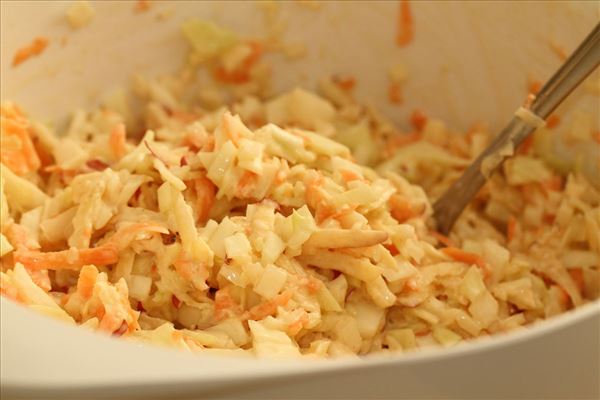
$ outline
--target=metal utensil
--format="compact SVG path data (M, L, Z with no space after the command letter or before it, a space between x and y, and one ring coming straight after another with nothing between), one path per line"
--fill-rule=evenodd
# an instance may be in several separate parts
M444 234L448 233L456 220L473 197L485 183L487 179L513 152L509 150L517 148L537 127L531 122L515 114L507 126L463 173L461 177L437 200L433 207L438 230ZM545 120L562 102L600 63L600 22L572 54L546 83L531 103L528 108L532 116ZM490 156L494 158L492 165L489 165ZM486 159L488 167L486 172Z

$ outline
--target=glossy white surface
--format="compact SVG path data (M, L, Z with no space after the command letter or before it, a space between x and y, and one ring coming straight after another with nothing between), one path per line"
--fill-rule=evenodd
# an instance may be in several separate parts
M285 361L238 359L181 353L159 348L150 348L93 334L46 319L2 299L0 303L0 374L3 396L67 397L147 397L205 396L241 398L295 398L318 397L357 398L524 398L599 398L600 303L505 337L487 339L448 350L436 350L390 358L349 359L330 361ZM499 129L523 97L528 77L544 80L561 62L548 43L553 42L570 51L599 18L594 2L506 3L502 2L436 3L414 3L416 36L414 44L401 50L393 44L396 2L342 4L331 1L315 12L291 2L282 6L281 14L288 24L286 41L307 43L309 56L290 65L281 56L273 55L275 89L301 84L311 86L317 78L330 73L352 74L358 78L357 96L372 101L401 123L415 106L448 121L453 128L464 128L479 120ZM178 24L189 16L214 19L246 35L262 31L262 16L253 2L227 3L156 2L147 14L134 14L132 2L96 2L97 14L91 25L75 33L67 25L63 14L69 2L35 2L1 2L1 98L17 100L35 118L58 120L75 107L92 104L101 96L126 83L133 72L152 74L173 70L184 57L185 45L179 37ZM401 62L408 66L410 77L403 92L407 103L399 108L390 107L385 100L388 67ZM10 64L15 50L40 34L50 37L51 45L45 53L13 69ZM582 94L570 107L589 108L598 104ZM174 14L166 21L156 21L156 12L172 9ZM62 37L68 38L65 47L60 44Z

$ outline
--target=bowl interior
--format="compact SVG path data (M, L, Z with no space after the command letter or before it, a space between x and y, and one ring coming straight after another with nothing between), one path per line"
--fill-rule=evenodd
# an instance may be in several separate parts
M357 77L357 95L362 101L372 103L399 124L405 124L408 114L418 107L445 121L456 130L467 129L473 122L484 121L493 129L500 129L526 94L529 80L545 80L560 64L559 47L569 53L597 22L600 12L593 2L414 2L415 40L408 47L399 48L394 41L397 17L397 3L388 1L372 2L325 2L317 10L292 2L280 3L278 20L287 26L282 38L286 43L306 45L306 57L291 61L280 54L272 54L274 91L299 85L313 87L319 78L333 73ZM120 87L126 86L134 73L153 75L174 71L183 61L187 50L178 26L189 17L213 20L243 35L260 36L266 32L264 7L251 2L219 2L155 1L147 13L135 13L131 2L94 1L96 16L90 25L78 31L71 30L65 19L66 1L43 2L1 2L0 93L2 100L13 100L21 105L36 119L58 121L76 108L91 106ZM44 356L36 371L43 378L36 383L68 385L68 377L78 369L48 370L55 357L55 349L29 344L51 337L57 341L71 340L74 348L100 360L107 354L121 354L139 358L130 374L119 375L126 369L97 369L96 382L111 380L118 385L137 379L177 379L158 364L148 375L151 356L179 364L172 372L178 372L180 380L218 381L216 374L200 374L196 368L200 362L229 378L324 369L356 364L351 360L318 363L261 362L212 358L194 358L157 349L144 349L57 325L2 300L2 324L3 371L11 370L7 381L24 385L25 381L16 381L26 370L13 367L21 360ZM595 304L581 311L549 321L544 327L496 340L501 346L579 322L597 324L599 306ZM392 107L386 99L389 68L404 63L410 74L403 90L404 104ZM15 68L11 66L13 53L37 36L47 36L51 44L45 53ZM565 108L597 111L598 99L582 90ZM408 364L445 356L444 350L428 354L394 358L394 362ZM464 347L483 351L488 344L474 344ZM460 355L463 350L453 350L448 356ZM91 372L85 379L93 379Z
M485 122L491 129L500 129L525 97L530 80L544 81L561 63L557 48L568 54L591 29L599 18L600 12L593 2L420 2L411 5L414 21L414 41L404 48L395 43L397 25L397 3L388 1L367 2L324 2L316 9L294 2L282 2L276 7L275 22L283 26L282 41L290 46L305 46L307 56L291 61L280 53L271 55L274 92L298 85L313 87L318 79L333 74L349 75L357 78L357 96L361 101L373 104L398 123L404 124L408 114L417 108L445 121L453 128L464 131L474 122ZM189 2L183 1L155 2L147 13L135 13L133 4L125 2L92 1L97 13L90 25L78 30L70 29L65 16L69 1L45 2L43 8L38 1L2 2L1 97L21 103L34 117L53 120L79 107L92 105L118 88L127 85L134 74L154 75L174 70L183 62L188 47L181 38L179 27L182 21L192 17L214 21L244 36L264 36L273 25L266 16L274 6L252 2ZM15 51L37 36L46 36L50 42L48 49L40 56L14 68L10 65ZM402 89L403 105L390 105L387 99L389 69L402 63L408 71L408 79ZM595 104L584 95L577 107L592 108Z

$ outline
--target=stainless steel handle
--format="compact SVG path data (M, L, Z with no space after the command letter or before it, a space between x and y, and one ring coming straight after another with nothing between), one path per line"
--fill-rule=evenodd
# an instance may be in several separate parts
M466 206L485 183L487 179L481 172L482 162L492 154L498 154L500 149L511 143L515 149L535 130L533 126L524 122L521 118L514 117L506 127L464 172L460 178L442 195L434 205L434 217L437 223L437 228L442 234L447 234ZM543 119L547 118L558 106L600 63L600 22L565 62L544 85L530 106L531 111ZM493 171L501 166L507 156L503 156Z

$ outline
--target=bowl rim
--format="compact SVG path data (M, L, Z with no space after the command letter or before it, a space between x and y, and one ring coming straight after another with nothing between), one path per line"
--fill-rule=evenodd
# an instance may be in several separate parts
M100 333L84 330L77 326L70 326L60 321L56 321L0 297L0 306L4 312L12 307L15 312L25 312L22 318L39 318L47 323L64 328L66 334L87 335L89 340L105 347L105 351L132 350L155 353L156 357L164 357L171 361L184 361L191 364L211 361L245 363L249 368L244 367L231 370L226 375L206 376L202 379L202 373L180 377L167 377L150 381L142 374L124 381L97 381L91 382L79 381L35 382L29 376L27 381L19 382L2 379L2 390L4 394L53 395L76 395L93 390L112 394L128 392L132 390L152 391L173 388L184 391L196 390L209 380L215 386L234 382L240 384L251 381L261 381L285 377L305 377L312 374L354 371L367 368L391 366L405 366L452 359L495 350L502 347L512 346L548 335L589 319L597 319L600 323L600 300L594 301L546 320L542 320L517 331L513 331L472 339L450 348L434 347L403 354L373 354L362 357L343 357L336 359L307 359L303 360L293 359L246 358L180 351L151 345L139 346L137 343L105 336ZM8 321L15 316L14 313L0 324L2 330L16 326ZM2 347L9 344L2 340ZM3 362L5 368L11 367Z

